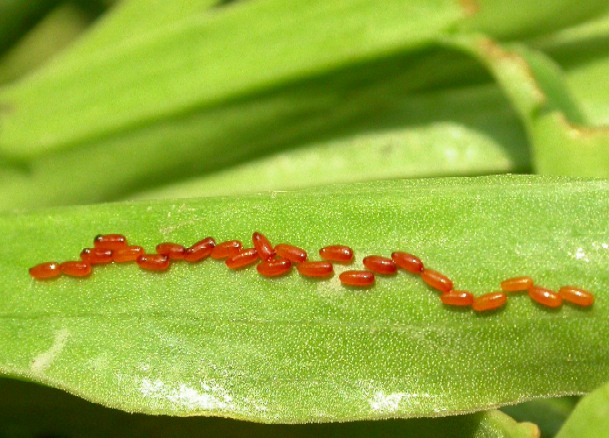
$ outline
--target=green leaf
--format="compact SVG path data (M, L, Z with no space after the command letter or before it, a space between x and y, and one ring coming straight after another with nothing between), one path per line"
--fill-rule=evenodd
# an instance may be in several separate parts
M199 16L212 6L219 0L174 0L170 2L159 0L122 0L108 13L102 16L100 20L93 29L53 64L49 66L51 70L59 63L82 62L87 59L98 56L105 51L111 50L117 46L127 46L145 38L151 33L170 33L177 23L194 15Z
M6 53L0 59L0 85L14 80L37 68L46 63L59 52L69 45L82 34L89 23L79 10L72 4L65 4L49 12L32 30L25 35Z
M269 87L299 79L305 73L322 72L391 52L417 48L431 41L463 15L457 3L451 0L431 0L426 2L395 0L385 1L382 8L368 0L315 0L304 3L289 4L281 0L248 1L210 17L196 15L182 21L168 33L165 27L131 44L100 53L93 59L87 57L76 63L68 62L0 93L0 103L12 109L2 120L0 152L16 160L23 160L54 151L66 150L76 143L111 135L199 109L204 109L223 101L238 99Z
M427 176L438 175L438 165L420 145L434 143L435 156L443 158L445 173L482 172L527 171L530 167L525 134L504 96L493 86L465 86L459 88L425 92L420 91L447 80L446 72L440 68L445 61L455 65L468 61L459 69L465 71L476 65L464 56L445 50L436 50L419 56L398 56L354 66L255 95L250 98L183 115L178 118L125 132L120 136L97 140L63 152L37 158L24 165L8 164L0 199L0 208L38 207L58 204L98 202L107 199L120 199L134 192L195 175L213 174L227 166L258 158L271 151L288 150L313 143L312 150L338 144L350 144L350 140L379 136L375 143L386 147L386 139L401 133L394 148L410 158L391 163L394 176L414 176L413 168ZM388 173L388 166L377 158L361 177L367 179ZM350 181L354 176L348 167L341 175L340 168L327 170L337 177L336 181ZM361 144L353 150L358 156L370 156L374 153ZM311 178L326 180L325 169L318 169ZM272 188L289 187L293 178L287 178ZM267 187L276 182L261 176L257 181ZM424 159L425 163L414 162L416 158ZM288 159L297 159L298 151ZM80 183L66 185L66 180Z
M583 3L576 0L557 0L550 2L532 2L525 0L514 0L507 2L500 0L461 0L461 4L472 16L458 27L465 33L472 32L479 32L501 39L515 39L547 34L592 18L608 10L608 6L604 0L594 0Z
M518 421L528 421L538 425L541 432L541 438L548 438L555 437L558 432L565 421L574 408L579 398L580 397L563 397L559 398L539 399L515 405L501 407L501 410Z
M26 33L32 27L56 6L60 2L57 0L10 0L0 3L0 55L2 55Z
M137 195L128 195L130 199L190 197L250 193L267 190L291 190L333 183L359 182L387 178L468 175L530 171L526 140L498 95L486 86L461 90L427 94L404 100L393 108L393 117L414 125L405 128L379 127L369 133L363 132L357 135L344 135L335 140L314 143L245 162L204 176L146 191ZM455 122L441 122L442 118L448 113ZM426 116L432 119L422 126L416 126L416 121L422 122ZM438 111L437 106L444 106L444 111Z
M562 0L551 5L524 2L518 7L491 0L478 2L438 0L431 2L393 2L380 9L370 0L310 2L296 9L277 0L257 0L210 8L211 0L155 2L142 9L142 0L133 0L119 4L66 54L23 81L0 91L0 173L5 189L0 196L0 209L113 200L184 178L206 176L252 159L301 146L315 148L321 144L350 144L362 134L366 139L377 133L384 137L406 127L438 133L436 127L416 124L446 123L470 134L461 138L461 149L475 143L474 161L451 161L438 170L407 141L399 145L403 154L423 160L409 160L390 172L375 167L364 179L386 175L401 176L460 174L471 164L467 173L527 171L531 168L520 123L499 95L488 118L472 104L478 97L478 87L497 90L473 60L431 46L442 40L453 42L474 31L486 31L494 37L544 35L595 17L607 9L604 1L594 1L575 8L573 0ZM527 114L521 115L536 151L537 168L543 172L605 176L606 161L605 134L572 125L583 115L588 116L591 108L580 109L577 101L566 94L557 71L543 54L523 49L521 55L539 77L533 85L523 72L499 75L499 66L491 67L510 96L519 95L525 103L543 90L548 102L538 120ZM461 100L444 109L442 92L450 86L448 96L462 93ZM455 152L436 143L429 157ZM352 181L353 174L346 173L325 181ZM260 187L285 187L267 179ZM462 85L476 85L473 97ZM436 141L432 133L423 143Z
M502 412L492 411L444 418L399 420L297 425L273 425L253 423L220 418L193 417L185 418L131 414L102 407L53 389L14 380L0 379L0 392L4 395L0 400L0 421L3 433L11 437L54 436L87 437L92 438L114 436L144 437L149 438L173 436L198 436L203 433L207 436L245 436L255 438L288 436L296 438L315 437L353 438L394 437L436 438L443 436L470 438L523 438L536 437L536 427L529 423L517 423ZM42 413L32 421L32 412Z
M564 78L570 91L577 101L585 117L586 122L592 126L609 125L609 91L605 85L604 79L609 73L609 59L607 55L609 48L609 13L590 22L558 32L534 42L534 47L545 52L555 60L564 71Z
M557 435L557 438L572 438L576 437L599 438L605 437L609 428L609 382L581 399L571 415Z
M478 58L487 65L514 105L525 125L534 150L533 159L537 171L542 174L599 177L609 177L609 129L589 127L582 124L583 118L556 65L541 53L522 46L513 46L507 49L488 38L477 36L454 39L447 43L462 48Z
M0 260L0 369L6 375L29 379L63 389L99 403L129 411L176 415L214 415L268 422L300 422L450 415L541 397L583 393L609 379L608 301L609 182L529 177L486 177L466 179L434 179L391 181L249 196L74 207L0 216L0 230L6 241ZM212 260L194 265L179 263L161 275L142 271L133 265L100 266L89 280L62 278L45 283L29 279L27 268L44 260L73 260L97 233L122 232L150 250L161 241L193 242L210 234L220 240L237 238L247 242L255 229L264 232L274 243L287 242L304 247L312 257L321 246L342 242L355 248L358 267L364 254L387 254L399 249L417 253L429 267L453 277L456 286L480 294L496 289L501 280L517 275L532 275L537 283L552 288L571 283L591 289L598 297L593 309L583 310L566 305L557 312L542 308L523 296L512 297L505 310L487 316L443 307L436 294L408 273L380 279L370 291L344 289L336 279L309 282L295 274L275 279L262 278L253 268L234 273Z

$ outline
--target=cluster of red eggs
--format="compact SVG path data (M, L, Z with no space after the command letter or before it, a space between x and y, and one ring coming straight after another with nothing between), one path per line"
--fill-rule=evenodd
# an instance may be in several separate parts
M94 248L84 248L80 255L81 261L53 262L41 263L29 269L30 276L40 280L54 278L63 275L85 277L91 274L93 265L111 263L136 262L142 269L154 271L166 271L172 261L200 262L208 257L218 260L224 260L227 267L234 270L241 269L256 263L259 274L266 277L274 277L287 274L295 266L301 276L316 278L330 278L334 273L333 263L347 264L354 261L353 249L343 245L326 246L318 251L322 261L308 261L308 255L304 249L284 243L273 246L263 234L255 232L252 237L253 248L243 248L242 242L235 240L227 241L217 244L212 237L208 237L188 247L175 243L167 242L157 245L155 253L147 254L141 246L129 245L125 236L118 234L99 235L94 238ZM363 258L364 270L347 270L338 275L342 284L351 287L371 287L375 281L375 274L394 275L401 269L420 277L430 287L441 292L440 298L443 304L450 306L470 306L477 312L499 309L507 303L507 292L528 292L529 297L536 302L547 307L556 308L562 305L563 300L585 308L593 304L594 296L588 291L572 286L564 286L557 292L535 285L531 277L524 276L507 279L501 283L501 290L476 297L466 290L455 290L451 279L437 271L425 268L418 256L396 250L390 257L370 255Z

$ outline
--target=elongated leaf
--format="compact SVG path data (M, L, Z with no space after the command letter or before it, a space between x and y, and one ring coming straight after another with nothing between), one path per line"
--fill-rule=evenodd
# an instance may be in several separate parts
M399 170L394 176L412 176L413 162L423 159L427 162L417 167L420 175L437 175L437 166L420 144L432 144L439 157L446 157L446 172L480 172L483 161L487 172L521 171L530 168L526 137L507 101L493 86L469 87L411 95L430 83L445 83L445 73L422 77L422 71L437 71L444 61L454 62L465 58L441 50L421 57L396 57L346 69L314 79L307 80L212 109L198 111L173 120L134 130L117 137L94 141L61 153L40 157L24 166L8 167L0 196L0 208L33 207L71 203L88 203L120 198L142 189L150 190L152 184L166 184L191 175L211 173L231 164L259 157L267 151L287 149L321 139L331 142L344 137L379 135L378 142L385 136L399 131L404 133L403 142L395 146L409 158L391 165ZM381 160L370 162L367 180L387 171ZM311 178L329 181L320 167ZM285 179L273 188L291 187ZM350 181L355 176L351 174L341 181ZM405 126L416 130L406 134ZM333 174L341 169L329 169ZM76 180L79 184L65 184ZM449 138L441 138L443 132Z
M6 155L21 159L68 147L75 142L108 135L199 107L206 107L215 102L247 93L308 74L397 50L412 49L436 40L467 15L474 15L471 23L475 29L490 16L495 31L497 17L513 31L520 29L522 23L535 23L535 29L540 30L540 18L550 26L546 30L556 29L557 18L565 17L561 24L573 23L607 9L603 1L590 2L576 14L561 14L561 7L569 7L572 0L551 7L529 4L527 8L509 8L520 13L506 20L501 2L489 1L478 7L471 8L446 0L427 2L386 2L382 9L371 1L345 2L309 2L298 7L274 0L261 0L242 4L223 13L189 15L188 11L204 10L207 2L192 2L188 9L177 4L166 7L164 14L155 11L154 5L121 39L121 23L129 20L138 3L129 3L106 21L74 55L57 64L46 74L39 74L15 88L4 91L1 101L12 110L4 119L0 148ZM131 32L145 37L136 39ZM109 50L99 50L105 43ZM297 23L288 18L298 16ZM113 44L118 41L132 44ZM250 32L239 32L246 27Z
M345 141L336 134L358 135L359 122L372 115L392 117L392 106L380 103L384 95L401 97L422 90L481 80L473 61L455 60L455 56L441 56L431 63L421 54L440 39L455 40L465 32L485 30L494 36L544 34L595 16L607 8L604 1L589 2L567 14L562 11L575 7L572 0L555 1L551 6L529 2L515 8L494 0L478 2L396 2L379 9L374 1L359 0L355 3L339 0L301 4L298 9L277 0L244 1L225 8L206 9L211 1L153 3L139 15L139 0L120 5L68 54L21 83L0 91L0 150L4 189L0 209L118 199L142 188L150 189L148 181L172 183L178 178L208 174L225 166L234 166L250 158L307 143L323 141ZM596 176L588 168L605 162L594 155L603 150L602 140L585 132L569 131L569 125L552 118L530 135L541 148L558 143L575 156L580 143L569 138L570 133L586 138L589 161L577 171ZM522 150L521 131L510 112L509 141ZM490 149L479 157L489 156L502 141L491 134ZM489 171L505 171L504 165L489 161ZM412 114L427 113L426 108L412 108ZM517 162L507 166L509 171L521 170ZM81 181L79 185L65 185L64 180ZM458 104L448 112L454 115L461 109ZM528 83L511 77L507 83ZM406 176L404 169L393 175ZM399 128L416 118L411 116Z
M555 175L572 175L596 177L609 177L609 127L590 127L585 124L578 108L556 66L542 54L531 50L523 46L507 49L486 38L476 37L467 37L453 41L483 61L493 73L519 113L527 129L534 151L533 157L535 166L540 173Z
M535 43L535 47L549 54L564 70L564 77L570 90L580 106L585 116L586 122L593 126L609 125L609 91L605 85L604 79L609 73L609 22L609 13L595 20L572 28L566 29L551 36L541 39Z
M83 33L89 23L80 11L72 4L65 4L48 13L36 26L6 53L0 59L0 85L13 81L31 71L46 63L65 47L69 45Z
M0 304L0 368L3 372L62 388L96 402L130 411L177 415L216 415L270 422L296 422L449 415L533 398L587 392L609 377L609 352L607 319L609 239L607 214L609 186L608 182L524 177L489 177L485 178L395 181L262 195L66 208L0 216L0 229L7 246L0 256L1 299ZM420 255L427 265L453 277L456 286L479 294L495 289L504 277L531 274L539 284L554 288L566 284L582 285L596 292L598 303L588 311L568 307L552 312L530 302L526 296L514 297L503 312L485 316L443 308L436 294L411 275L380 279L371 291L346 290L337 280L308 281L295 274L273 280L260 277L253 268L231 273L222 263L207 261L197 265L178 264L159 276L130 265L100 267L89 280L63 278L49 282L32 281L26 268L47 259L72 260L97 232L124 232L132 241L150 249L162 241L193 242L207 235L247 241L254 230L264 231L275 244L284 241L306 248L314 259L317 248L338 242L354 247L359 265L364 254L387 254L400 248Z
M462 0L461 4L471 15L470 19L465 21L460 27L464 31L481 32L502 39L526 38L535 35L543 35L594 17L599 15L608 10L607 3L602 0L589 1L584 4L576 0L562 0L551 2L530 2L526 0L517 0L509 2L498 0Z
M312 1L290 4L280 0L245 1L240 8L229 8L212 19L205 16L193 16L171 32L161 32L127 47L105 53L93 62L87 59L81 64L68 63L63 69L54 68L50 74L37 76L15 88L3 90L0 103L12 108L11 113L3 118L0 152L17 159L31 158L45 152L66 149L75 143L105 136L197 108L206 108L220 101L237 98L275 84L297 79L305 72L321 72L353 62L400 49L416 48L428 42L461 17L462 11L455 1L435 0L426 2L387 0L381 8L369 0Z
M90 32L82 38L50 68L61 68L62 64L73 62L82 62L86 59L97 56L102 52L111 50L117 46L125 46L144 38L150 33L169 33L181 21L190 17L202 15L205 11L218 2L218 0L176 0L169 2L158 0L122 0L103 16Z
M469 175L529 170L524 140L519 147L508 149L508 145L498 145L498 131L493 132L497 136L493 140L478 131L459 124L439 122L425 128L410 128L349 137L340 140L312 144L307 147L288 151L248 162L208 176L146 192L137 198L156 198L189 197L249 193L265 190L290 190L333 183L359 182L385 178L434 176L462 174ZM490 124L489 117L484 120ZM517 136L517 131L511 134Z

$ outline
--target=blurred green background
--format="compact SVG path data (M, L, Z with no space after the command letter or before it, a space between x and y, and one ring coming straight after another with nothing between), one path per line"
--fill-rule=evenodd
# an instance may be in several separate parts
M2 183L0 206L3 210L140 198L201 196L299 188L328 183L407 177L526 173L605 177L608 171L606 123L609 115L606 81L609 18L605 1L579 2L562 0L551 6L517 2L509 7L495 1L386 2L382 7L367 1L298 2L297 6L277 1L216 2L208 0L164 2L23 2L3 1L0 25L0 176Z

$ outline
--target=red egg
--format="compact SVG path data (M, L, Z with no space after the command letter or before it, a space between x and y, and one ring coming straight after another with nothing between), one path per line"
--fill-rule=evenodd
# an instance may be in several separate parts
M503 291L508 292L524 292L529 290L533 285L533 279L528 276L521 276L507 279L501 282L500 286Z
M279 244L275 246L275 251L277 255L281 257L289 260L294 263L302 263L306 261L308 256L306 251L303 249L292 245L286 244Z
M498 291L496 292L488 293L481 296L475 297L472 306L473 310L477 312L482 312L494 310L498 309L502 307L506 304L507 300L507 295L503 292Z
M562 304L562 297L558 294L552 290L536 286L534 286L529 289L528 294L531 299L538 303L547 307L554 308L559 308Z
M159 254L168 256L170 260L183 260L185 256L186 248L182 245L177 243L169 242L165 242L157 245L156 248L156 252Z
M263 261L257 265L257 271L262 275L266 277L274 277L284 275L290 271L292 263L286 259L273 259L275 260Z
M146 270L155 271L164 271L168 269L170 265L170 260L167 255L157 254L142 254L137 259L137 263L139 267Z
M92 271L91 264L86 262L80 261L68 261L60 264L60 267L62 274L75 277L85 277L90 275Z
M342 245L332 245L320 249L319 253L322 259L329 261L335 262L348 263L353 261L354 254L352 249L346 246Z
M36 265L29 269L29 274L34 278L39 280L55 278L61 276L61 270L59 262L45 262Z
M113 251L113 261L120 263L136 261L138 257L144 254L144 248L140 246L134 245L130 245L132 246L128 246Z
M437 271L429 269L424 269L421 274L422 280L431 287L435 289L445 293L451 291L453 288L453 282L446 276Z
M100 234L95 237L94 242L94 246L97 248L111 249L112 250L122 248L127 246L127 240L125 236L121 234Z
M252 236L252 240L255 248L261 260L265 261L269 260L275 256L275 250L266 236L258 232L254 232Z
M248 266L256 262L259 258L256 248L249 248L245 249L241 249L237 254L230 257L226 260L226 266L230 269L240 269Z
M444 293L440 296L442 303L446 305L459 306L470 306L473 304L474 298L470 292L462 290L451 290L451 291Z
M306 262L298 263L296 267L300 275L307 277L319 278L328 277L333 275L333 267L332 263L325 261L308 261Z
M342 284L346 286L359 287L368 287L373 285L375 281L374 273L364 270L350 270L342 272L339 277Z
M81 260L88 263L92 264L100 264L109 263L113 261L113 250L109 249L101 248L84 248L80 255Z
M369 270L375 273L385 275L392 275L397 273L397 264L390 258L385 257L378 255L373 255L363 258L363 265Z
M223 242L215 246L212 250L210 254L211 257L216 260L229 258L238 253L242 247L242 243L237 240L232 240Z
M208 237L197 242L185 250L184 256L184 260L188 262L198 262L208 257L212 252L216 244L215 240L211 237Z
M559 295L566 301L570 303L585 307L593 305L595 300L593 294L586 290L572 286L564 286L559 289Z
M391 256L393 261L401 268L414 274L419 274L424 270L424 266L421 260L416 256L408 253L397 251L398 252L393 252Z

